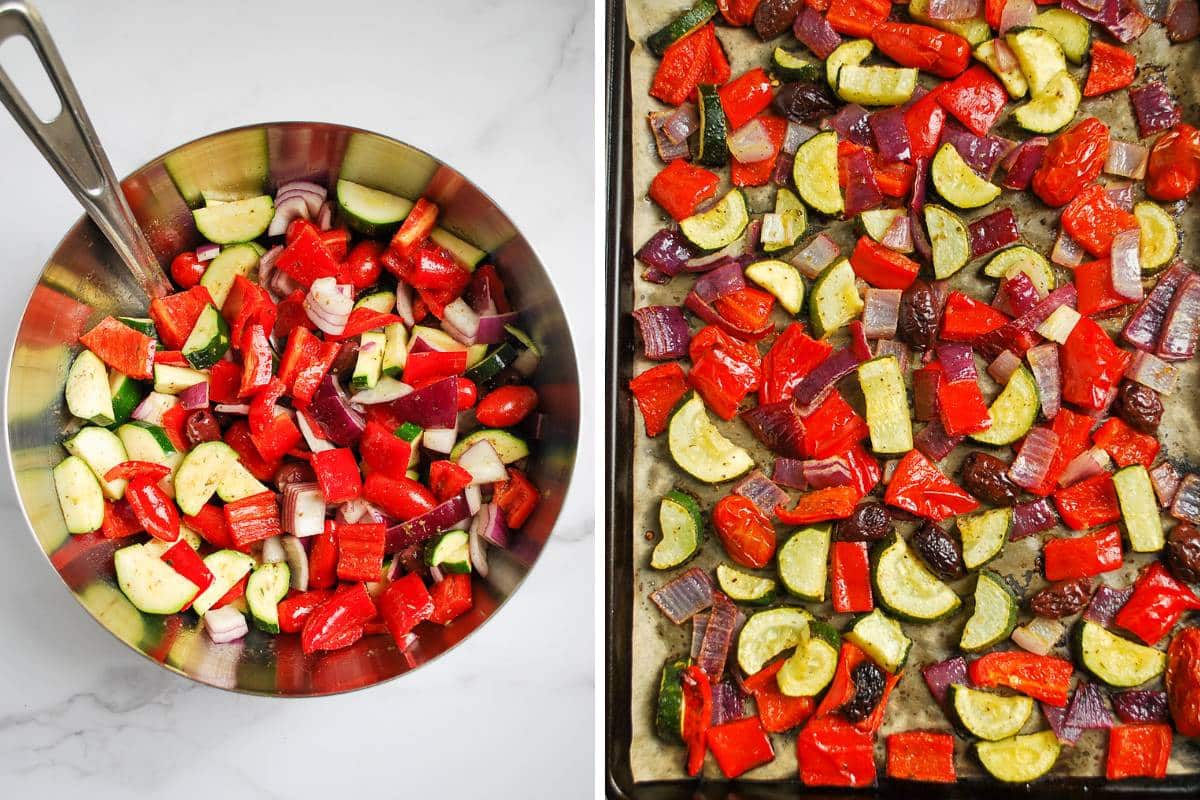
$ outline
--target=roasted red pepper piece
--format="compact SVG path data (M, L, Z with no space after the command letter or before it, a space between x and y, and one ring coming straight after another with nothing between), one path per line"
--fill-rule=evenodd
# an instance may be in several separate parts
M431 595L434 607L429 619L436 624L446 625L473 608L471 576L467 574L453 573L446 576L434 586Z
M411 443L395 435L392 429L374 420L368 420L359 447L363 458L370 470L395 478L404 477L410 463L411 455Z
M955 515L967 513L978 508L979 503L939 471L936 466L917 450L912 450L901 459L888 486L885 498L886 503L925 518L938 522Z
M1083 316L1077 323L1061 349L1060 358L1062 373L1062 395L1065 400L1087 409L1098 410L1104 408L1111 392L1118 386L1132 355L1120 349L1100 326L1092 319Z
M253 283L240 274L235 277L224 304L220 310L223 317L230 326L230 341L236 343L241 343L245 327L249 324L258 324L268 331L273 330L278 317L278 310L269 293L266 289Z
M115 502L105 501L104 512L100 532L108 539L121 539L140 532L144 529L127 501L123 499Z
M237 403L241 380L241 368L232 362L223 360L218 362L210 369L209 384L209 392L210 400L214 403Z
M1043 547L1044 572L1047 580L1053 582L1093 576L1119 568L1123 562L1121 534L1117 526L1111 526L1077 537L1055 537L1047 540Z
M860 443L855 443L844 455L851 469L852 484L858 492L860 498L870 493L878 484L882 477L882 472L878 460L868 452Z
M720 499L712 510L712 524L726 551L732 560L743 566L756 569L766 566L774 555L776 544L775 531L766 515L750 500L740 495L730 494Z
M1009 320L1006 315L994 308L959 291L949 293L942 317L941 340L948 342L972 343L982 336L1002 328Z
M1046 150L1041 164L1035 172L1032 181L1033 191L1049 206L1056 207L1064 205L1080 194L1086 186L1098 177L1107 158L1109 143L1109 132L1107 127L1094 116L1081 121L1051 141Z
M802 324L793 322L778 336L762 360L762 380L758 394L759 404L773 403L792 398L797 384L832 352L832 345L824 340L815 340L807 335Z
M182 516L183 523L200 535L203 540L217 549L233 548L233 539L228 529L222 509L212 504L205 504L195 516Z
M953 382L942 380L938 386L938 405L940 422L948 435L955 436L967 435L987 430L991 425L991 419L988 407L976 380L965 379Z
M833 607L836 613L869 612L874 608L873 597L870 580L870 568L867 542L849 542L837 541L832 544L830 565L831 571L831 591Z
M416 245L406 255L397 256L395 250L389 250L382 258L385 267L417 290L422 301L434 315L440 318L445 304L460 296L470 282L471 275L451 252L431 241L427 240Z
M1141 724L1116 726L1110 730L1105 772L1107 779L1114 780L1137 777L1161 778L1165 776L1171 753L1173 736L1170 725L1158 723Z
M330 252L322 238L319 229L300 219L289 227L286 246L276 259L275 266L307 288L317 279L337 276L339 269L339 263Z
M154 355L154 364L164 364L172 366L190 367L190 363L183 354L181 350L157 350Z
M1056 416L1052 428L1058 439L1058 444L1045 481L1041 486L1035 488L1032 493L1041 496L1046 496L1056 489L1058 480L1067 465L1088 448L1093 420L1085 415L1063 408Z
M758 717L747 717L710 728L707 732L707 744L726 778L735 778L756 767L768 763L774 759L774 749Z
M1120 520L1121 515L1112 478L1109 473L1102 473L1054 492L1054 502L1064 523L1073 530L1082 530Z
M309 586L318 589L327 589L333 587L337 583L336 570L338 559L338 545L336 533L336 523L332 520L327 520L323 532L315 537L309 555Z
M202 286L196 286L185 291L154 299L150 304L149 313L155 324L156 331L167 349L178 350L182 348L204 308L210 304L215 305L207 289Z
M721 319L723 329L735 335L747 331L770 330L770 315L776 299L769 293L750 286L746 286L717 298L713 304Z
M251 442L265 464L278 465L286 455L298 446L302 438L300 430L289 414L282 410L276 409L274 417L261 432L250 431Z
M966 70L971 58L971 47L967 40L953 33L922 25L881 21L873 26L869 34L871 40L882 53L902 66L916 68L943 78L952 78Z
M1130 632L1147 644L1153 646L1169 633L1186 611L1200 609L1200 599L1184 584L1174 578L1161 563L1156 561L1144 570L1134 584L1133 593L1115 616L1114 621L1117 626Z
M892 250L864 235L860 237L849 259L856 274L872 286L882 289L907 289L917 277L921 265L902 254Z
M1069 660L1014 650L988 653L969 664L969 676L972 683L981 688L1004 686L1053 706L1062 708L1067 704L1071 678L1074 668Z
M134 379L147 380L152 378L156 346L154 339L121 323L112 317L106 317L79 339L80 343L103 361L109 367Z
M509 466L507 480L495 486L493 499L500 508L506 525L512 529L520 529L536 509L540 501L538 490L522 471Z
M332 591L325 589L314 589L307 591L291 594L278 604L278 615L280 631L284 633L297 633L301 631L305 622L310 614L332 596Z
M429 490L421 484L406 477L391 477L374 472L366 477L363 488L363 496L370 502L378 506L386 513L402 522L412 519L432 509L436 504L435 498Z
M753 20L755 12L762 0L717 0L717 6L725 20L733 27L744 27L750 25Z
M396 642L401 643L417 624L430 619L434 609L433 599L419 575L410 573L399 578L388 585L379 601L379 609L385 624Z
M664 54L649 91L650 95L670 105L678 106L691 96L710 62L709 52L716 42L714 27L710 22L671 45Z
M401 253L407 253L411 248L427 239L432 232L439 214L439 207L425 197L421 197L414 205L409 214L390 242L390 246Z
M872 165L875 180L882 194L888 197L899 198L906 197L911 191L916 173L916 166L902 162L885 163L877 152L873 150L868 150Z
M1081 315L1089 316L1112 310L1133 301L1121 297L1116 294L1112 281L1112 269L1110 259L1105 258L1078 265L1074 273L1074 281L1077 291L1077 309Z
M722 44L715 34L708 50L708 60L698 83L720 86L728 82L731 77L731 68Z
M157 484L157 479L143 475L129 480L124 497L141 526L154 537L163 541L172 542L179 538L180 528L180 520L178 510L174 502Z
M685 709L682 735L688 750L686 769L689 775L694 776L698 774L702 767L707 748L707 732L710 725L712 710L712 689L709 676L695 664L687 667L681 675L681 679Z
M644 371L630 381L629 388L637 405L643 416L646 434L649 438L656 436L666 428L671 410L675 407L687 392L688 387L686 375L678 363L672 362L659 365Z
M889 735L886 740L887 746L886 772L890 778L931 783L953 783L957 780L954 759L954 738L952 734L921 731L906 731Z
M825 458L845 451L868 436L870 432L865 420L847 403L838 390L833 390L812 413L803 418L804 426L803 448L805 453L812 458Z
M205 591L211 584L214 578L211 571L197 552L189 544L185 539L179 538L174 545L163 552L161 559L182 576L197 586L196 596ZM182 610L186 611L191 605L190 601Z
M782 505L775 507L775 514L782 523L793 525L804 525L833 520L844 519L852 513L859 499L857 488L850 486L833 486L809 492L801 496L795 507L789 509Z
M413 386L423 386L445 378L460 375L466 370L467 354L466 350L450 351L430 351L408 353L403 373L403 381Z
M121 480L129 480L140 477L148 478L155 482L159 481L171 473L171 468L153 462L133 460L118 464L105 473L104 480L108 481Z
M327 503L338 504L358 498L362 493L362 481L357 461L352 450L348 448L335 448L312 454L311 463L321 490Z
M297 289L277 304L277 316L273 331L274 335L280 339L286 339L296 327L301 327L311 331L316 330L315 324L310 320L304 307L305 294L303 290Z
M909 135L910 147L914 159L929 159L936 153L947 113L938 100L942 85L940 84L929 93L913 102L905 111L905 124Z
M754 696L760 719L765 730L771 733L782 733L797 727L812 715L814 707L813 697L791 697L783 694L778 687L776 675L787 660L779 659L743 681L743 686L746 691Z
M800 780L807 786L855 787L872 786L876 780L873 736L837 716L828 716L809 721L797 738L797 757Z
M332 650L348 646L362 637L364 624L376 615L376 608L362 583L356 583L337 590L332 596L308 615L301 632L301 643L304 654L310 654L323 650Z
M225 431L224 440L237 454L241 462L254 477L261 481L270 480L274 475L279 466L279 460L267 461L259 452L255 444L247 422L239 419L231 424Z
M817 709L814 720L833 716L838 716L837 712L854 696L856 689L852 674L855 667L870 659L864 651L853 643L844 641L841 646L837 668L834 676L821 703ZM853 724L852 726L872 736L880 728L890 693L899 679L899 674L888 674L881 698L874 711L866 718Z
M873 29L886 20L891 11L891 0L831 0L825 19L836 32L859 38L869 38Z
M471 473L459 465L451 461L443 459L432 462L429 467L429 485L435 497L439 503L448 500L462 492L471 483L472 477Z
M340 348L336 343L322 341L307 329L300 327L292 328L279 367L279 378L285 385L298 406L303 408L307 406L336 357Z
M280 516L275 494L269 491L265 491L224 505L224 511L226 522L234 544L240 548L281 533Z
M979 136L986 135L1002 113L1008 98L1007 92L997 78L984 65L974 65L952 81L944 85L939 95L939 103L969 130Z
M1117 205L1102 185L1092 184L1069 202L1061 214L1061 223L1064 231L1090 254L1100 258L1107 257L1111 251L1113 239L1120 232L1139 229L1137 219L1129 212Z
M760 356L756 346L731 337L716 326L705 326L689 343L689 356L694 364L687 378L713 412L723 419L728 420L734 417L742 400L760 385L762 376Z
M1154 436L1138 432L1118 417L1111 417L1093 435L1095 443L1106 451L1120 467L1136 464L1141 464L1148 468L1152 466L1161 446L1158 440Z
M1167 651L1167 662L1165 674L1165 684L1171 718L1180 734L1193 737L1200 736L1200 626L1182 628L1172 639Z
M161 426L171 442L181 453L190 448L190 444L186 437L185 428L187 418L191 412L186 409L180 404L176 404L163 414Z
M1188 124L1179 123L1163 133L1156 141L1151 149L1148 159L1145 184L1146 193L1157 200L1168 201L1183 200L1200 185L1200 131Z
M265 388L272 379L272 351L264 328L260 325L250 325L244 333L241 345L243 364L242 382L239 388L239 397L249 397Z
M737 130L767 108L771 103L773 96L771 79L761 67L754 67L718 89L718 94L726 117L729 132Z
M1097 40L1091 43L1091 67L1082 93L1084 97L1093 97L1128 87L1133 83L1136 74L1137 60L1135 55L1117 46Z
M338 551L337 574L339 580L346 582L363 581L371 582L381 580L385 545L386 527L385 523L338 523L335 530L338 541Z
M772 150L771 155L760 161L745 163L731 157L730 164L730 178L732 185L740 187L763 186L770 182L785 139L788 123L786 119L772 115L764 115L760 119L765 128Z
M352 310L351 314L342 333L337 335L327 334L328 341L335 342L342 341L360 336L364 332L381 328L393 324L402 322L400 317L394 314L381 312L363 306Z

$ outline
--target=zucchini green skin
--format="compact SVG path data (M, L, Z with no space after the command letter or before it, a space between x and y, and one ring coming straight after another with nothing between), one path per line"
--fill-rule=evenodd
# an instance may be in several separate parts
M743 236L750 219L747 202L741 190L734 188L712 207L705 211L686 218L680 222L680 232L694 245L702 250L715 251L727 246Z
M747 451L724 437L708 417L703 401L698 394L692 393L684 403L672 413L668 426L668 449L676 464L691 476L705 483L714 484L731 480L745 473L754 467L754 460Z
M214 305L209 304L202 311L182 350L184 356L194 369L206 369L213 366L223 357L230 347L230 330L227 323Z
M649 36L645 42L647 49L656 56L661 58L670 46L698 29L715 16L717 9L715 0L698 0L695 5Z
M1017 623L1019 599L1001 577L988 570L982 570L979 574L974 595L974 606L973 611L964 628L959 647L967 652L981 652L1009 638ZM968 642L968 631L972 631L972 622L978 618L983 619L991 615L1002 616L1004 620L1000 627L993 627L986 639ZM1003 609L981 608L981 599L986 600L996 596L1004 605ZM984 593L988 589L999 589L999 592L991 595Z
M894 673L901 669L907 661L913 646L913 641L905 634L897 621L889 617L877 608L869 613L858 617L846 635L846 639L859 646L874 660L890 672ZM898 653L890 654L899 645Z
M963 541L963 552L964 566L969 570L975 569L989 562L1000 554L1011 533L1013 518L1012 510L1008 508L998 508L962 516L957 519L957 525Z
M810 319L815 335L824 338L847 324L862 313L864 304L855 282L855 272L847 259L839 259L824 269L813 284L809 302Z
M703 542L704 521L699 505L691 495L679 490L672 490L665 495L660 503L659 521L661 537L652 554L651 567L657 569L670 569L681 565L697 554ZM683 512L673 516L672 506ZM723 590L734 599L738 599L722 585Z
M828 578L827 564L833 528L828 524L803 527L794 532L780 548L777 559L781 579L788 592L801 599L812 602L823 602Z
M719 564L716 571L719 588L733 601L755 606L767 606L774 602L777 595L775 579L749 574L726 564Z
M670 742L682 742L682 735L685 706L683 700L681 675L692 662L687 658L667 660L664 665L660 680L655 718L656 731L659 737Z
M1061 747L1054 733L1048 730L1037 733L1017 736L996 742L976 742L975 753L986 770L998 780L1011 783L1028 783L1041 777L1052 769L1061 751Z
M290 569L285 561L260 565L255 568L250 575L246 588L247 604L254 626L268 633L279 633L278 604L287 595L290 581Z
M463 375L481 387L490 386L492 381L505 369L512 366L519 354L515 348L508 342L502 342L476 364L467 369Z
M730 160L727 142L728 126L727 119L718 92L718 87L710 84L702 84L697 87L699 119L699 135L697 151L694 159L697 164L716 167L724 166Z
M781 47L776 47L772 55L771 71L782 81L816 82L822 78L824 70L821 63L809 61L802 56L788 51Z
M987 741L999 741L1017 735L1032 714L1034 706L1033 699L1022 695L1005 696L961 685L952 685L949 689L948 700L957 722L969 733ZM983 703L992 703L990 708L983 707Z
M1137 643L1116 635L1093 622L1081 619L1072 633L1072 643L1077 662L1089 673L1109 686L1120 688L1133 688L1155 679L1165 671L1166 655L1159 650Z
M871 574L874 593L877 603L892 616L905 621L917 623L929 623L944 619L956 613L961 606L961 599L947 586L924 566L909 549L907 544L897 533L893 532L873 549L871 555ZM884 574L890 551L898 547L906 550L907 558L912 560L916 574L926 583L939 585L954 598L951 602L948 598L938 613L922 615L897 603L896 592L899 588L892 585L895 576Z

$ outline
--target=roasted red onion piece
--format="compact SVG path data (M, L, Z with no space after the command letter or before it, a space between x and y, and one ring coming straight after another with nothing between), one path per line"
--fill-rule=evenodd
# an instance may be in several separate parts
M681 624L697 613L712 607L714 599L713 584L707 572L699 567L692 567L649 595L651 600L674 624Z

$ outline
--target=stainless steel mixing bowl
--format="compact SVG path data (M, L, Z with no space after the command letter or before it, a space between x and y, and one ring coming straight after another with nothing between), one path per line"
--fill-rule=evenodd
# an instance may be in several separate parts
M199 202L200 192L270 192L287 180L306 179L329 185L340 177L412 198L424 195L441 206L440 225L486 251L504 279L523 326L546 353L533 382L545 417L530 474L543 495L537 511L507 550L492 548L488 578L476 578L475 608L448 626L421 625L417 644L401 652L386 634L367 637L348 649L309 657L302 655L297 636L272 636L253 631L239 643L213 645L192 613L158 617L137 612L115 585L111 558L116 545L99 534L69 536L58 506L50 469L66 455L59 443L70 423L63 395L66 374L80 335L107 314L145 316L148 300L129 269L90 218L82 218L62 240L41 273L20 323L7 371L6 435L11 467L23 513L48 560L82 606L123 643L176 673L221 688L279 696L323 695L372 685L405 673L446 651L487 620L524 579L550 534L562 504L572 470L578 437L579 397L576 361L566 318L546 271L526 240L490 198L457 171L420 150L381 135L333 124L295 122L254 125L202 137L151 161L121 182L125 197L157 260L163 264L200 243L189 206Z

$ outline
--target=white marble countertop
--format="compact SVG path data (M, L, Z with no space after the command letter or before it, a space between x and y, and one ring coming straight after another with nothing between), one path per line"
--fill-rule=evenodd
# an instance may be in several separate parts
M0 797L292 798L366 789L374 797L559 798L591 796L593 785L593 482L597 457L585 432L567 505L536 570L493 621L429 667L374 689L326 699L281 701L236 695L200 686L155 667L111 638L69 596L28 537L7 477L0 487ZM582 370L583 420L599 415L589 355L594 346L592 113L593 13L589 0L412 0L285 3L219 0L193 4L135 1L40 0L42 11L119 175L197 135L256 121L303 119L339 122L389 134L443 157L490 193L522 229L554 276L574 329ZM21 289L0 293L0 329L10 342L26 299L25 289L81 210L13 121L0 113L0 234L6 271Z

